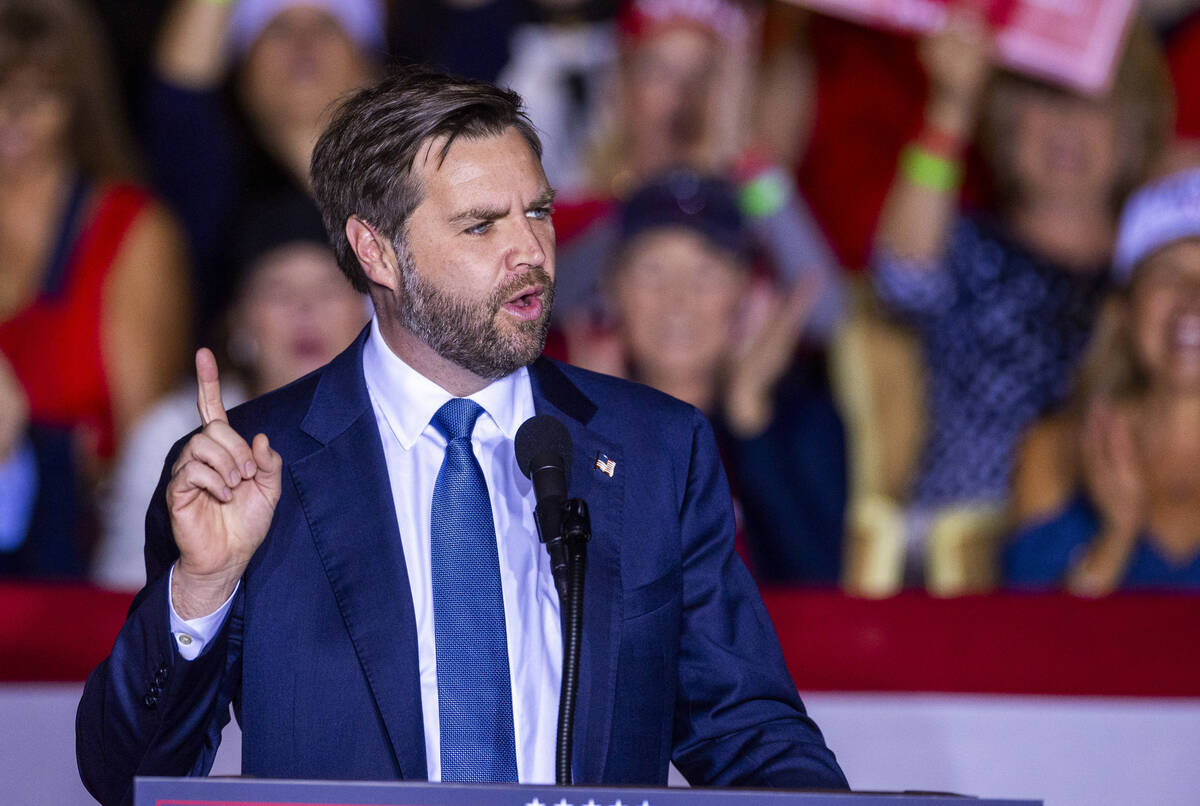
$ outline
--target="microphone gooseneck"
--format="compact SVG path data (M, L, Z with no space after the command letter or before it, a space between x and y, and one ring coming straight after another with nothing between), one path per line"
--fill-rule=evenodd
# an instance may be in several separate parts
M582 641L584 586L586 563L586 544L590 539L590 519L586 503L580 499L569 499L564 506L563 525L569 565L569 592L564 604L563 625L564 658L561 687L556 748L556 784L571 785L571 762L573 751L573 726L576 707Z

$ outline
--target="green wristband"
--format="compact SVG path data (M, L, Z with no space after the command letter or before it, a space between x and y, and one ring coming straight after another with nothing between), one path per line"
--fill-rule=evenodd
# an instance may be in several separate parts
M901 151L900 166L903 175L913 183L933 191L946 192L957 190L960 186L962 178L962 169L960 164L956 161L939 156L928 151L915 144L910 144Z
M738 193L738 202L743 214L750 218L762 218L774 214L786 204L792 193L791 183L786 175L779 169L771 169L763 172L743 185Z

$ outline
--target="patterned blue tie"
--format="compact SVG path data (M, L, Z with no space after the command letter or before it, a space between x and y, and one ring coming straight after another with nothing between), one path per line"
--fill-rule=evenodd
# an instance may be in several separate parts
M453 398L439 409L431 422L449 442L435 485L431 513L431 560L439 710L441 775L442 781L517 782L511 684L496 536L486 482L471 447L471 433L482 408L467 398Z

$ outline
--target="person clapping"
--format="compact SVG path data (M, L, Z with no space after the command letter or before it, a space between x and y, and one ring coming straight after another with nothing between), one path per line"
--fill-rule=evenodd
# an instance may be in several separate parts
M1098 325L1088 357L1081 370L1073 408L1064 415L1041 422L1026 438L1018 466L1013 509L1021 527L1004 553L1007 582L1019 587L1065 587L1079 594L1096 595L1123 588L1200 587L1200 397L1200 168L1191 168L1151 184L1132 198L1121 221L1113 275L1118 287Z

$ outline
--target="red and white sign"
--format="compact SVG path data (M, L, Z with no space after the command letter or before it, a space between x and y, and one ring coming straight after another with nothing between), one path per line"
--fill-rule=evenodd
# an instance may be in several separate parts
M764 598L797 686L855 789L953 791L997 797L1044 798L1047 806L1196 806L1200 784L1200 595L1126 594L1093 600L1054 594L1000 594L944 600L913 592L882 600L853 599L832 591L764 590ZM0 583L0 804L52 803L56 806L95 806L79 781L75 762L74 719L85 676L109 653L132 597L71 585ZM240 734L233 723L225 731L213 772L234 775L240 770Z
M1006 67L1091 94L1101 93L1108 88L1127 25L1135 6L1135 0L982 0L987 18L994 28L998 61ZM945 24L948 10L954 0L790 0L798 5L870 26L922 33L938 30Z

